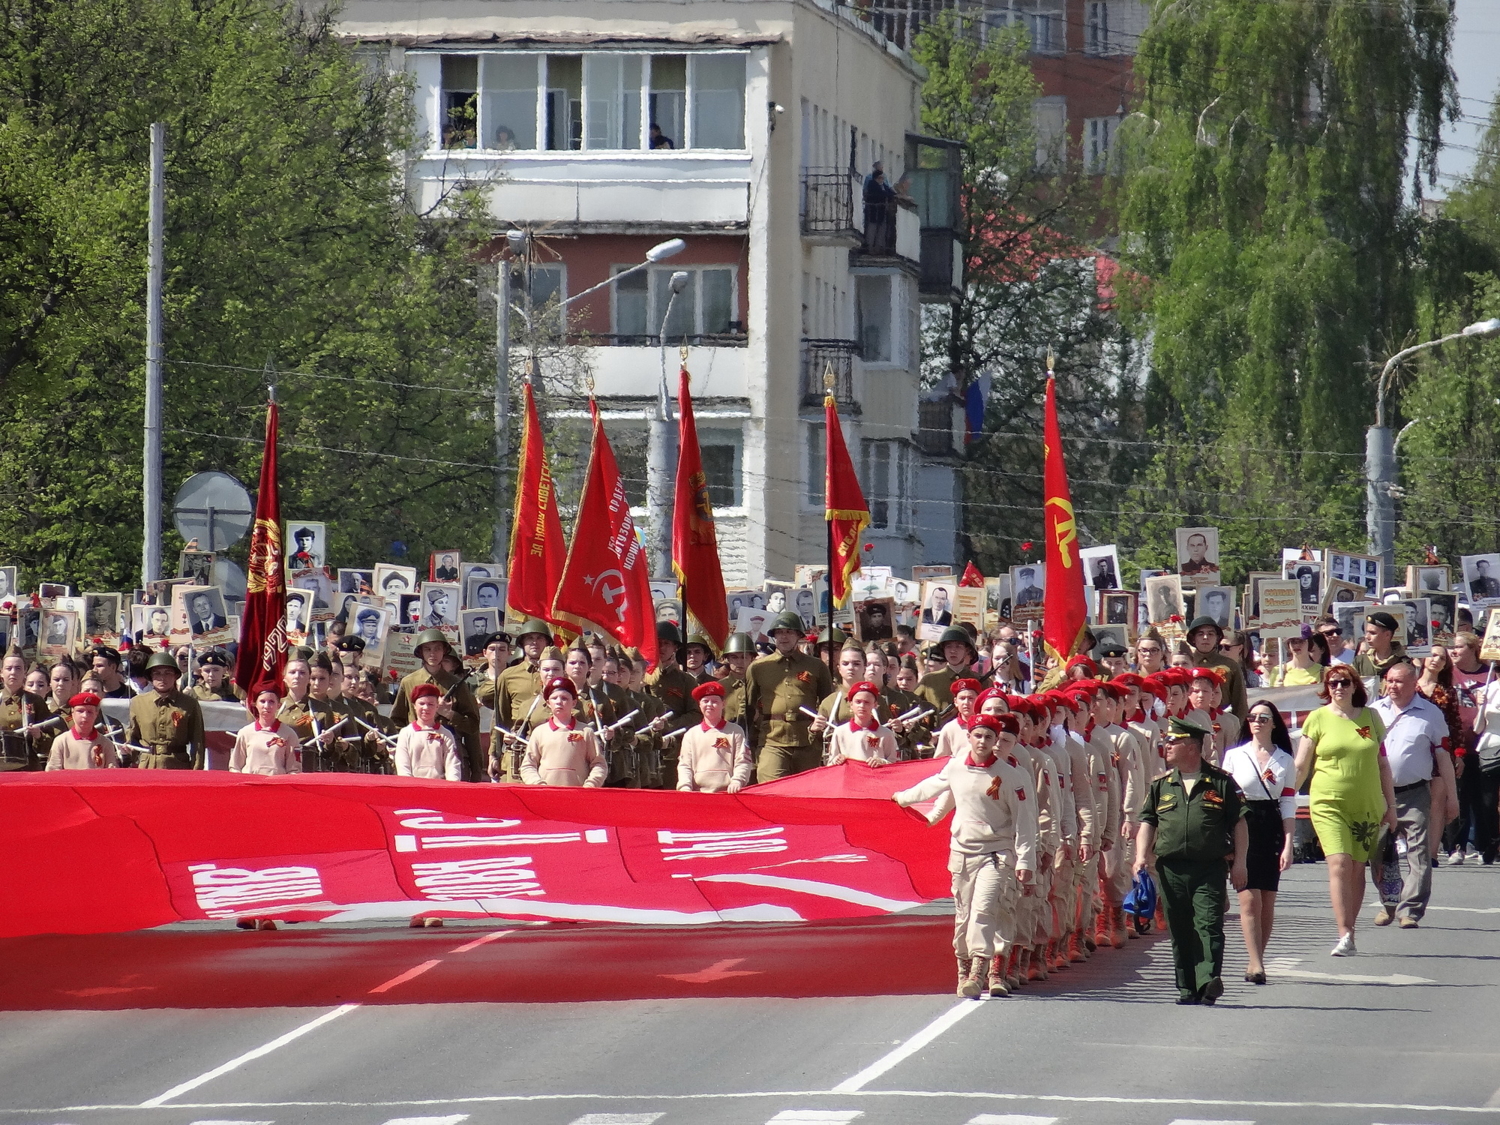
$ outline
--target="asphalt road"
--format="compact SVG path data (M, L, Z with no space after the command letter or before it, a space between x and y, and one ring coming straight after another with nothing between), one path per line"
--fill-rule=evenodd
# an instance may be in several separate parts
M253 934L204 923L109 937L45 937L0 942L0 1122L28 1125L290 1125L761 1125L772 1122L965 1125L1224 1123L1402 1125L1500 1121L1500 894L1500 867L1438 870L1433 908L1418 931L1362 927L1357 959L1329 959L1333 936L1322 866L1298 866L1284 883L1269 986L1245 985L1236 918L1229 919L1228 992L1216 1008L1176 1007L1165 938L1137 940L1005 999L970 1003L953 998L947 918L931 915L820 925L656 929L572 925L456 926L422 931L361 926L299 926Z

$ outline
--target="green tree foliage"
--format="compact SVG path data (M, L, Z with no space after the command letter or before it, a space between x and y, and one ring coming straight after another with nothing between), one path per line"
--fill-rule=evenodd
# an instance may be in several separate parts
M1041 89L1032 72L1027 32L1020 26L982 36L976 15L949 11L923 29L913 53L928 72L923 91L922 126L929 134L962 142L962 206L959 235L965 256L966 289L954 308L930 306L924 320L924 373L930 386L950 374L958 389L982 375L990 378L985 435L970 450L964 468L968 546L974 560L988 573L1040 554L1042 490L1041 414L1049 348L1055 356L1061 412L1083 542L1093 542L1112 520L1112 482L1138 458L1134 447L1114 442L1138 429L1136 352L1109 308L1108 277L1098 275L1088 237L1097 204L1089 179L1062 174L1080 155L1063 147L1040 153L1032 106Z
M1400 397L1398 455L1404 496L1398 504L1397 556L1415 559L1429 546L1455 565L1459 555L1500 551L1500 340L1460 341L1420 355L1418 362L1396 374ZM1500 108L1495 107L1472 174L1447 197L1441 218L1434 221L1434 241L1441 239L1444 253L1431 255L1431 267L1444 269L1444 278L1425 307L1424 338L1438 338L1481 319L1500 317Z
M0 444L0 473L10 496L0 510L0 553L22 564L26 582L61 578L92 588L127 588L135 583L140 549L140 440L144 375L144 299L149 123L167 122L165 477L167 496L193 471L223 468L254 486L264 414L266 365L276 368L282 413L281 497L287 517L329 521L332 557L349 566L387 557L398 539L416 556L433 547L459 547L474 558L489 554L492 496L493 268L474 259L484 231L471 196L456 193L435 216L413 213L400 174L412 143L408 84L336 38L329 14L265 0L7 0L0 49Z
M1169 545L1172 526L1200 522L1224 528L1223 554L1234 577L1300 542L1357 547L1363 542L1362 430L1374 420L1374 379L1385 356L1411 341L1432 276L1423 264L1435 250L1407 184L1433 178L1439 124L1457 110L1447 59L1453 20L1447 0L1368 4L1323 0L1157 0L1137 58L1138 110L1121 130L1128 161L1120 201L1126 263L1138 276L1134 308L1153 335L1152 380L1145 397L1148 425L1161 447L1148 471L1122 504L1121 543Z

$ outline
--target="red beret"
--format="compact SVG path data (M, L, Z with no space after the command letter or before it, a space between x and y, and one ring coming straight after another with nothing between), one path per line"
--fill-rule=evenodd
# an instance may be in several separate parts
M435 683L423 683L414 688L411 692L410 697L413 702L425 698L441 698L442 693Z
M966 690L973 691L977 693L982 690L982 686L978 680L973 678L960 678L954 680L950 687L950 694L955 698L961 692Z
M547 699L555 692L560 690L566 692L576 700L578 696L578 690L571 680L565 677L553 677L545 686L542 698Z
M1014 735L1019 733L1019 723L1015 716L1010 714L1000 715L1001 716L981 715L976 718L971 725L971 730L977 727L984 727L997 733L1006 732Z
M102 703L99 695L89 692L81 692L71 697L68 702L68 707L98 707Z
M1223 676L1217 669L1199 666L1191 669L1190 674L1191 680L1203 679L1208 680L1218 686L1222 686L1224 681Z
M724 698L726 693L723 687L719 682L710 680L700 684L693 689L691 694L695 701L700 701L707 697Z
M849 689L848 696L851 700L856 695L862 692L867 692L874 695L877 699L881 696L881 691L874 683L867 681L860 681L853 684Z
M1008 711L1012 709L1009 699L1003 688L992 686L980 692L975 706L982 706L987 700L998 699L1005 703Z
M1065 670L1070 670L1076 667L1084 667L1092 675L1097 673L1098 666L1090 657L1085 654L1077 654L1068 659L1065 665Z
M1113 676L1110 682L1124 685L1128 688L1135 689L1139 689L1141 686L1142 677L1136 673L1126 671Z

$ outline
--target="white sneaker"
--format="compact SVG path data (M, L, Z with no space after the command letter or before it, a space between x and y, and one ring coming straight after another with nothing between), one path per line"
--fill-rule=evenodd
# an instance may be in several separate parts
M1343 935L1332 950L1330 955L1336 957L1344 957L1357 955L1357 951L1352 933Z
M1448 854L1447 861L1447 866L1456 866L1463 865L1466 856L1462 850L1456 850Z

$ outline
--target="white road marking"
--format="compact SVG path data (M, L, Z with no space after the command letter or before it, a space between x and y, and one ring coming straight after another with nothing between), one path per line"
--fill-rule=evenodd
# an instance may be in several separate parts
M592 1113L578 1118L570 1125L652 1125L666 1114L660 1112L653 1113Z
M139 1108L155 1108L249 1062L262 1057L359 1007L359 1003L349 1003L332 1010L300 1026L265 1044L241 1055L199 1076L172 1088L160 1095L142 1103Z
M459 954L471 951L499 938L516 932L514 929L491 932L450 951L454 954Z
M1500 914L1500 907L1482 908L1471 908L1448 906L1437 906L1429 905L1425 910L1432 911L1444 911L1483 914Z
M276 1125L271 1121L252 1121L229 1120L210 1119L206 1120L200 1120L192 1122L191 1125Z
M827 1125L846 1125L863 1116L863 1111L855 1110L783 1110L768 1121L767 1125L778 1122L823 1123Z
M384 1123L384 1125L458 1125L468 1119L469 1114L457 1114L459 1115L437 1116L406 1117L391 1119Z
M1186 1119L1180 1118L1173 1121L1169 1125L1255 1125L1254 1121L1230 1121L1214 1119Z
M1433 979L1400 974L1391 974L1382 976L1359 974L1332 974L1294 968L1302 958L1272 958L1266 965L1269 975L1299 979L1328 982L1340 984L1366 984L1396 986L1405 986L1435 983Z
M1055 1125L1060 1119L1056 1117L1045 1117L1029 1115L995 1114L980 1114L970 1119L967 1125Z
M833 1087L832 1093L856 1092L929 1044L961 1020L981 1007L981 1002L965 999L956 1004L908 1040L863 1070Z
M1162 1106L1211 1109L1333 1110L1372 1111L1430 1116L1476 1115L1491 1121L1500 1120L1500 1106L1344 1101L1303 1101L1281 1100L1055 1094L982 1091L897 1089L844 1091L845 1096L889 1100L912 1099L924 1104L943 1099L958 1099L975 1102L1014 1103L1034 1102L1079 1105ZM175 1110L262 1111L285 1109L358 1109L433 1108L459 1106L544 1104L566 1102L702 1102L828 1098L831 1090L736 1091L701 1094L639 1094L575 1093L495 1095L431 1098L411 1098L381 1101L327 1100L253 1101L184 1103L168 1107ZM23 1115L30 1117L101 1112L135 1111L157 1107L155 1098L150 1104L103 1103L58 1107L0 1108L0 1119Z
M441 963L439 959L433 959L418 965L371 989L369 994L381 994L422 974Z

